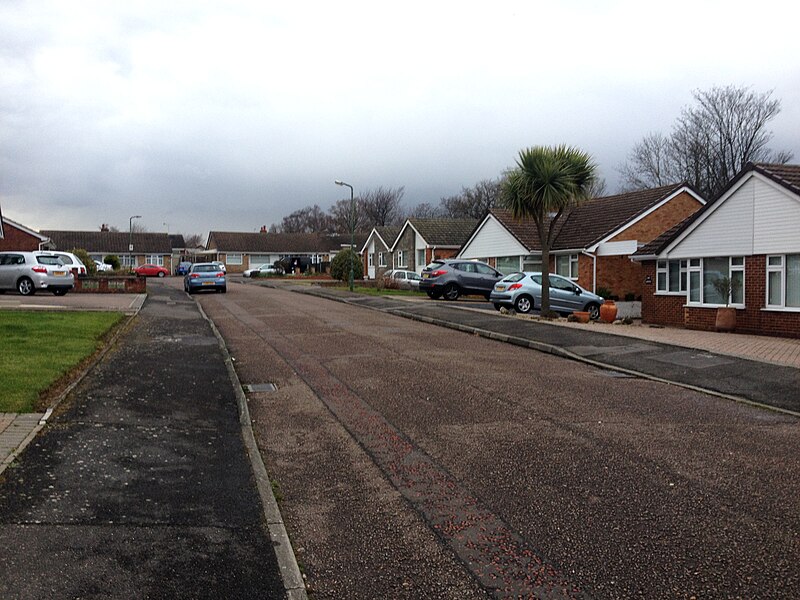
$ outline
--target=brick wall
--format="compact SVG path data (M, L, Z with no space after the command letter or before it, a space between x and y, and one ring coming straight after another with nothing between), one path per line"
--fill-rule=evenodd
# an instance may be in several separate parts
M605 288L620 299L624 300L626 294L632 293L638 299L642 294L642 285L643 277L641 265L630 260L628 255L621 256L602 256L597 258L597 276L596 285L597 289ZM582 256L581 258L586 258L587 262L591 263L591 258ZM591 283L591 274L587 280Z
M667 203L616 236L611 241L636 240L643 243L648 243L701 208L702 204L686 192L681 192Z
M788 312L764 310L766 299L766 256L760 255L745 258L745 309L737 309L736 332L800 338L800 312ZM682 326L692 329L714 331L716 321L716 308L686 307L686 296L655 296L656 281L656 261L646 261L642 268L645 277L650 277L651 283L643 283L642 314L642 322L676 326Z
M34 251L39 250L40 239L25 232L5 222L3 223L4 238L0 239L0 250Z
M146 293L146 278L138 276L117 276L109 277L98 276L94 277L76 278L72 292L77 293Z

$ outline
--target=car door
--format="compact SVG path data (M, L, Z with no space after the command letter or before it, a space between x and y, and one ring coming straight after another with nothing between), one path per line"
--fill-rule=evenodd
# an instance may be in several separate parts
M463 262L461 263L456 263L454 266L457 272L458 282L464 293L473 293L481 290L481 286L480 277L477 271L475 262Z
M25 255L14 253L7 253L0 256L0 286L4 289L14 289L16 286L16 281L24 270L25 264Z
M551 308L557 311L572 312L580 309L582 305L582 299L580 295L576 294L576 286L569 280L557 275L550 274L549 278L550 282L550 290Z
M494 269L487 265L479 263L474 264L478 273L481 290L486 293L490 293L498 280L502 278L502 275Z

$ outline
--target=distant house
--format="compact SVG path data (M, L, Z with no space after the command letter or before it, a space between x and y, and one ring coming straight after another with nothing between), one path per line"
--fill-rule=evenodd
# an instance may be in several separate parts
M209 260L215 259L224 263L229 272L237 273L262 264L273 264L279 260L296 258L300 263L316 265L315 269L321 269L341 250L350 246L350 235L333 235L313 233L268 233L265 228L260 232L228 232L210 231L206 247L206 256ZM359 233L356 237L356 250L363 242L365 237Z
M715 327L716 308L730 302L737 310L737 331L764 334L800 337L800 165L754 164L750 163L739 173L717 199L637 252L634 258L642 264L644 279L642 318L646 322L709 330ZM728 298L721 297L712 282L722 276L727 276L739 283Z
M477 224L477 220L467 219L423 219L411 218L406 220L390 249L392 256L392 263L391 268L404 269L421 273L422 269L433 260L437 258L451 258L455 256Z
M363 265L363 271L369 279L374 279L381 276L384 272L391 269L392 261L391 253L390 249L393 245L401 229L400 227L392 226L386 226L382 227L374 227L369 234L361 250Z
M638 298L643 293L641 265L629 259L638 249L701 208L706 201L688 185L677 184L668 186L593 199L579 206L561 218L551 252L549 271L569 278L590 291L597 292L604 289L611 295L621 298L632 296ZM541 246L535 224L529 219L515 220L507 209L493 208L473 231L459 252L457 257L484 260L503 273L542 270Z
M47 236L27 227L8 218L0 215L0 228L2 228L4 236L0 236L0 250L9 250L32 251L50 249L52 244Z
M174 271L172 260L172 246L169 235L165 233L137 233L105 231L68 231L48 230L41 233L51 239L55 249L70 251L74 249L85 249L93 259L102 261L105 256L116 255L124 267L133 267L143 264L155 264L167 268L170 272Z

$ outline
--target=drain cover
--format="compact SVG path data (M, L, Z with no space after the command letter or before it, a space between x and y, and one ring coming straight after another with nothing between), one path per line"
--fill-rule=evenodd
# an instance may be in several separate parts
M275 384L271 383L261 383L257 384L245 384L244 387L247 392L255 393L256 392L271 392L277 390Z

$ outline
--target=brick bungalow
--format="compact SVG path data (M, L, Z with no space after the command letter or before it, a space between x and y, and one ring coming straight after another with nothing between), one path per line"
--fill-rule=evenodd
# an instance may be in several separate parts
M26 227L6 217L0 216L0 228L4 232L0 239L0 250L7 250L30 251L43 250L52 248L52 244L47 236Z
M551 249L550 271L570 278L583 287L594 292L605 290L610 296L639 298L643 294L641 264L631 261L631 256L641 247L701 208L706 201L685 183L593 199L579 206L563 217ZM459 258L484 260L503 273L542 270L541 249L535 225L532 220L515 220L507 209L493 208L474 230L458 254Z
M135 233L107 231L66 231L48 230L41 233L51 239L55 249L70 251L74 249L85 249L93 259L102 261L105 256L116 255L120 260L123 267L132 267L144 264L155 264L167 268L170 272L174 272L172 261L172 244L168 233ZM129 244L133 244L133 252L129 251Z
M391 268L404 269L420 273L424 267L436 258L454 258L477 224L477 220L467 219L420 219L412 218L406 220L390 249L392 256L392 263Z
M800 165L751 164L744 167L717 199L637 252L633 258L642 264L644 287L642 317L644 322L707 330L715 329L716 309L728 303L737 309L736 330L740 332L793 337L800 337ZM721 298L712 282L720 276L728 276L739 283L728 298Z
M381 276L384 271L391 269L391 254L390 250L402 228L394 226L384 226L382 227L374 227L369 234L361 250L364 274L370 279L374 279Z
M329 262L337 252L350 246L350 236L313 233L268 233L265 227L259 232L228 232L210 231L206 247L206 260L219 260L225 264L229 273L240 273L250 268L263 264L272 264L285 258L304 258L314 265L322 265ZM363 245L365 235L356 233L355 242L356 249Z

